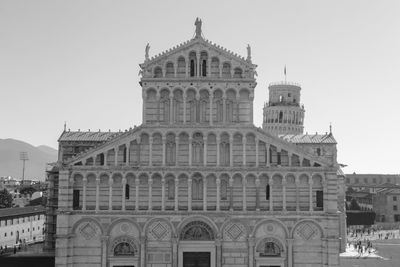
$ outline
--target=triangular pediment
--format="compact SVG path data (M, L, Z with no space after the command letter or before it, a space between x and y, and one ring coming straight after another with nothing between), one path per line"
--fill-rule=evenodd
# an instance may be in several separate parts
M147 59L140 65L142 72L143 77L152 77L145 74L151 73L154 68L158 66L165 67L166 63L171 62L176 63L179 57L183 56L184 58L188 58L188 54L192 51L199 53L203 51L207 52L209 58L218 57L219 62L223 63L228 61L232 66L232 68L239 67L247 73L251 72L253 78L257 65L253 64L251 61L250 55L247 55L247 58L231 51L219 45L201 37L191 39L169 49L164 51L157 55ZM250 47L248 47L248 53L250 53Z
M155 140L158 135L165 140L167 139L166 135L161 133L160 128L149 128L140 126L119 135L114 138L110 139L104 143L87 151L77 155L66 162L68 165L85 165L85 162L89 159L95 160L100 154L108 155L108 152L117 148L121 151L120 147L128 146L131 150L134 144L140 145L142 137L146 136L151 139ZM310 164L310 166L327 167L331 167L332 164L323 158L311 154L295 144L288 142L261 129L253 126L254 127L244 127L236 130L230 133L230 137L231 143L236 133L243 136L254 136L255 140L259 140L259 146L266 145L274 148L278 151L283 151L289 155L295 155L302 159L306 159ZM217 136L221 136L226 133L227 133L226 128L206 129L202 131L198 129L188 129L176 127L170 127L167 132L172 133L177 137L184 133L190 136L194 135L195 133L202 132L203 135L208 137L211 133Z

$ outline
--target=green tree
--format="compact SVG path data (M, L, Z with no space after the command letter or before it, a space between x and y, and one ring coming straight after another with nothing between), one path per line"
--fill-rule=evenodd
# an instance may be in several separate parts
M36 189L31 186L25 186L27 187L22 187L20 190L20 194L24 194L23 195L27 194L31 195L38 190L36 190Z
M5 189L1 191L0 192L0 208L8 208L12 207L12 203L13 199L11 194Z

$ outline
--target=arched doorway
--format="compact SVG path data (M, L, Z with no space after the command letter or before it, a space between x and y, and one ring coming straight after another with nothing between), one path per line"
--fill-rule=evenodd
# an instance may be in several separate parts
M271 237L267 237L259 241L257 244L255 252L256 267L283 267L287 265L285 263L286 259L286 250L284 246L281 241L276 238Z
M199 220L190 222L185 225L180 232L179 239L180 239L179 244L178 257L179 267L215 267L215 255L216 251L215 240L215 234L212 228L206 223Z
M120 237L115 239L110 245L109 252L109 259L108 257L110 267L122 266L131 267L139 267L139 254L137 242L131 238L123 236L125 237Z

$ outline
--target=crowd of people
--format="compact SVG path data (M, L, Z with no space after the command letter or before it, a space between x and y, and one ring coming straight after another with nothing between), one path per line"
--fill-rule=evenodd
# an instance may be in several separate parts
M373 241L379 240L396 239L400 239L400 229L384 230L374 226L370 227L349 227L347 230L347 249L357 253L359 257L366 256L377 253L377 247L373 245Z

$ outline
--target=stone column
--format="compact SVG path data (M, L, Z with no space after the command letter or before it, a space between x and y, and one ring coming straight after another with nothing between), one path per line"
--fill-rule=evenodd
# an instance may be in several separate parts
M260 166L259 165L259 141L257 137L255 138L256 150L256 167Z
M220 139L219 135L216 136L217 148L217 166L220 166Z
M125 177L122 180L122 211L125 211L126 209L126 183L127 181Z
M312 189L313 185L312 177L309 177L309 211L312 212L313 210L313 193Z
M149 186L148 191L148 210L152 210L152 188L153 180L150 178L149 177L148 184L148 188Z
M100 177L96 177L96 208L95 206L96 211L99 211L99 193L100 181Z
M102 252L102 254L101 267L106 267L107 265L107 245L109 237L107 236L101 236Z
M273 211L273 180L271 176L269 179L269 182L270 193L269 197L270 195L269 204L269 211Z
M175 208L174 206L175 211L178 211L178 199L179 193L178 195L179 191L178 193L179 187L179 180L177 177L175 180L175 187L174 202Z
M204 177L203 182L203 210L206 211L207 209L207 179L208 178Z
M188 211L191 211L192 209L192 189L191 191L192 187L192 180L190 177L188 180Z
M326 202L327 192L327 186L326 177L324 177L322 182L323 192L323 211L326 212L327 212L327 206L328 206Z
M192 166L192 138L193 137L189 136L189 166Z
M196 65L197 69L197 73L196 71L197 75L195 76L200 77L200 54L197 54L197 67Z
M230 207L230 211L233 211L233 178L230 178L229 181L230 197L229 205Z
M266 158L266 166L269 167L270 167L270 150L269 152L270 148L270 145L266 143L266 156L265 154Z
M170 108L169 110L170 114L169 118L170 120L170 124L173 124L174 123L173 108L173 92L170 92L169 98L170 102Z
M296 192L296 211L300 211L299 195L299 190L300 184L299 177L297 174L295 178Z
M140 182L139 177L136 177L135 180L135 211L138 211L139 209L139 190Z
M162 196L161 210L164 211L165 209L165 177L162 177L161 184L162 182L162 194L161 198Z
M177 166L178 165L179 155L179 136L175 136L175 164L173 165Z
M118 146L114 148L115 153L114 162L114 166L118 166L118 159L119 147Z
M288 153L288 166L292 166L292 153Z
M254 97L253 93L251 93L249 98L250 100L250 123L253 124L253 103Z
M287 239L288 247L288 267L293 267L293 245L294 239Z
M242 184L242 194L243 200L242 198L243 211L246 211L247 209L247 201L246 197L247 199L246 192L246 186L247 182L246 177L243 177Z
M282 182L283 203L283 211L286 211L287 210L286 205L286 177L283 177Z
M141 106L143 106L142 113L142 118L143 124L146 124L146 107L147 95L145 91L145 89L143 89L142 92L142 101L143 105Z
M186 124L186 97L184 92L183 95L183 123Z
M249 260L248 265L249 267L253 267L254 265L254 250L255 242L255 238L251 236L249 236L248 241L248 254L249 252L248 257Z
M256 182L255 180L256 188L256 211L260 211L260 201L259 197L260 193L259 194L260 190L260 181L259 177L256 177Z
M223 100L222 98L223 102L223 124L226 124L226 96L224 91Z
M125 144L126 148L126 160L125 165L128 166L129 166L130 162L130 143L126 143L128 144Z
M221 267L222 265L222 238L218 237L215 241L216 251L216 267Z
M146 252L146 241L147 243L146 237L141 237L140 240L140 265L141 267L145 267L146 261L145 257L146 255L145 250Z
M86 209L86 198L87 192L86 194L87 188L87 178L85 178L87 177L83 178L83 190L82 195L83 193L82 206L82 210L85 211Z
M113 187L113 179L111 174L110 173L109 184L109 205L108 209L111 210L112 210L112 195L113 191L112 193Z
M162 166L165 166L166 164L166 137L164 136L162 136Z
M177 267L178 265L178 245L179 239L176 235L175 237L172 237L172 266Z
M151 135L149 138L149 166L152 166L152 152L153 138Z
M210 125L213 125L213 104L212 93L210 93L209 98L209 120Z
M216 198L216 211L220 211L220 185L221 181L219 177L217 177L216 180L217 189L216 196L217 200Z
M206 166L207 164L207 136L203 136L204 149L203 150L203 166Z
M230 151L230 165L232 168L233 164L233 145L234 141L233 136L230 136L229 141L230 141L229 145Z
M243 156L243 166L247 165L246 164L246 147L247 141L246 136L243 136L243 142L242 140L243 146L242 148L244 149L242 150Z
M104 166L107 166L108 164L107 159L108 151L104 151L106 152L103 152L104 156Z

